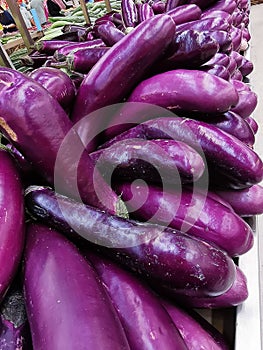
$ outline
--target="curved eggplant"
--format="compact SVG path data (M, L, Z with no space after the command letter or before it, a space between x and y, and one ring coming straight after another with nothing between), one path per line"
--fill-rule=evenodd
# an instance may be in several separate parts
M176 24L177 25L188 22L198 20L200 17L202 12L200 8L197 5L193 4L186 4L174 8L166 12L166 14L170 15Z

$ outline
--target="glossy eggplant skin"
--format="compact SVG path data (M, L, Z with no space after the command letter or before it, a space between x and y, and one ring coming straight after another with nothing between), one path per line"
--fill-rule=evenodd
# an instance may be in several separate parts
M21 258L24 245L24 210L23 189L19 172L11 155L7 151L0 150L0 224L1 228L0 243L0 267L0 302L1 302L13 279L17 271Z
M108 148L98 150L90 154L90 156L103 175L110 176L113 170L117 179L121 178L127 181L139 178L151 183L161 183L163 182L171 184L191 183L198 180L203 174L205 167L204 161L199 153L184 143L172 140L154 140L150 141L136 139L138 140L127 140L123 141L119 144L115 144Z
M221 294L230 288L235 278L235 266L231 258L224 252L217 247L178 231L160 226L123 219L105 213L88 206L84 206L77 202L55 193L47 188L35 187L28 189L26 198L28 211L35 217L47 223L69 236L80 236L97 245L93 249L98 249L122 265L140 275L147 280L155 284L168 285L175 288L180 293L199 296L216 295Z
M129 343L132 350L175 350L187 350L186 346L176 327L174 325L170 317L163 307L157 296L150 290L149 286L145 284L134 275L118 266L118 265L99 255L96 255L90 251L84 251L85 256L93 265L107 291L110 296L111 300L117 311L125 331Z
M197 5L193 4L185 4L172 9L166 12L167 14L171 16L177 25L180 24L192 21L197 20L200 18L202 12L200 8Z
M40 67L29 74L30 77L36 81L46 89L60 104L64 108L68 108L73 101L76 93L75 87L72 81L67 74L60 70L55 68L49 67Z
M33 348L41 350L74 349L85 350L89 349L130 350L129 346L122 326L116 312L94 269L84 258L75 246L59 233L45 226L37 224L30 224L27 229L27 241L24 256L24 290L26 307L32 336Z
M36 44L35 42L35 48L38 52L47 54L49 55L53 55L55 51L67 45L71 44L75 44L75 42L73 41L54 40L53 40L44 40L40 41L39 40Z
M67 194L76 198L77 193L76 186L78 186L79 193L84 202L88 202L95 206L99 206L113 213L117 213L117 208L119 201L116 195L97 172L92 161L86 152L84 152L84 146L74 129L72 123L65 112L56 100L49 94L45 88L31 78L17 71L8 68L0 67L0 89L1 93L0 102L0 109L1 113L0 124L1 129L10 141L24 156L43 177L49 183L56 186L58 191ZM98 198L98 191L103 188L101 194L103 197ZM98 187L95 189L97 180Z
M163 118L158 118L144 122L117 136L100 147L108 147L114 143L128 138L159 139L172 139L181 141L200 151L202 151L205 157L211 171L209 175L215 174L219 176L224 176L225 180L224 187L228 187L237 189L249 187L254 184L258 183L262 180L263 174L263 164L259 156L250 148L235 137L214 126L204 122L191 119L174 117L174 118L165 117Z
M169 15L157 15L141 23L133 30L111 48L94 66L84 79L80 87L76 98L72 115L72 119L74 123L86 116L91 112L105 106L120 102L140 80L145 73L145 70L159 58L171 42L175 34L175 24ZM122 79L125 75L125 80Z
M134 0L123 0L121 3L121 13L123 22L125 27L135 27L138 21L138 11Z
M99 38L109 47L113 46L115 44L125 36L125 33L120 30L110 21L106 21L105 23L100 23L94 26L94 31L95 35Z
M157 186L142 184L133 185L129 183L124 183L117 186L117 192L126 203L133 219L150 222L166 226L185 232L208 242L212 242L223 249L231 256L238 256L250 250L253 244L253 233L249 225L234 212L232 208L226 207L206 194L199 191L193 191L187 188L175 189L161 189Z
M174 111L180 110L214 114L223 113L227 111L233 106L237 105L238 101L238 95L236 90L231 83L214 75L199 70L181 69L177 69L158 74L143 81L134 89L128 99L128 102L138 102L154 104Z
M166 310L169 314L180 333L186 345L188 350L195 350L199 349L206 350L231 350L227 343L222 334L205 319L193 310L185 310L179 307L175 304L170 303L169 301L163 300L163 304Z

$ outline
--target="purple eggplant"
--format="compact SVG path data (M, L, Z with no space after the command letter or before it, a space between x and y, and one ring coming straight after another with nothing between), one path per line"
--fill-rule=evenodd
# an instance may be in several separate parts
M63 31L61 32L68 33L77 32L78 37L78 41L85 41L87 34L93 29L90 27L85 27L80 25L74 24L67 24L63 26L61 30Z
M117 43L98 61L86 76L79 89L75 102L72 117L75 123L91 112L105 106L120 102L140 80L145 73L145 70L153 64L162 54L163 50L165 50L171 42L175 33L175 24L169 15L157 15L139 24L136 28Z
M117 314L94 269L82 256L75 246L59 233L47 227L35 224L30 224L27 230L27 242L24 257L24 287L26 308L32 335L33 349L44 350L56 350L60 348L71 350L75 348L80 350L93 349L121 349L130 350L124 331Z
M233 107L230 110L238 114L243 118L247 118L248 117L252 114L255 109L257 105L257 94L254 92L250 90L245 90L241 91L238 91L239 100L237 104Z
M211 10L218 10L228 12L230 14L232 14L235 9L237 8L236 1L234 0L218 0L218 1L213 4L213 5L208 8Z
M0 122L0 127L10 141L25 157L42 176L51 184L55 184L58 191L74 197L80 195L84 201L93 205L98 206L113 213L118 212L119 200L111 189L100 176L96 170L92 161L86 152L84 152L84 146L75 131L71 122L65 112L56 100L48 93L46 89L29 77L12 69L0 67L0 89L1 93L0 104L1 117Z
M49 55L38 53L37 55L36 53L33 55L26 55L20 58L21 61L23 65L30 66L34 68L35 69L40 67L45 64L45 63L51 56L47 56Z
M189 21L191 22L181 24L176 26L177 32L182 32L182 31L190 29L200 31L211 30L209 31L217 30L221 30L228 31L229 27L230 27L229 23L225 20L220 18L208 18L204 19L200 19L195 21Z
M101 23L97 25L94 26L94 32L96 36L102 40L106 45L107 46L112 46L122 39L125 35L125 33L118 29L112 22L108 21L106 22L108 23Z
M238 215L247 217L250 216L261 214L263 213L263 187L257 184L245 189L233 191L229 190L230 191L217 191L217 194L231 205L234 210Z
M248 294L247 281L246 277L240 268L236 265L236 277L234 282L230 289L224 293L215 297L190 297L186 295L180 295L174 290L168 288L156 287L156 290L162 295L166 296L175 301L187 307L216 309L223 308L227 308L240 305L248 298Z
M41 53L44 53L48 55L53 55L55 51L63 47L71 44L75 44L75 42L71 41L53 40L43 40L35 43L35 49Z
M138 23L140 23L154 16L154 13L152 7L147 3L137 3L136 6L137 6L138 16Z
M29 76L45 88L59 103L63 108L68 108L73 101L76 93L75 87L72 81L67 74L60 70L55 68L49 67L41 67L29 73Z
M245 56L243 56L239 53L237 51L233 51L230 53L230 57L234 59L235 60L237 65L237 69L239 69L242 63L243 57Z
M203 152L212 172L226 176L229 181L223 185L227 185L233 188L241 188L248 187L261 181L263 177L263 164L259 156L250 148L235 137L214 126L207 123L185 118L165 117L163 118L158 118L144 122L117 136L103 145L101 147L108 147L116 142L129 138L158 139L172 139L184 142L194 148Z
M222 53L229 51L229 48L230 50L232 44L231 39L228 33L228 32L221 30L217 30L209 31L210 30L202 32L206 35L208 35L218 43L219 47L219 52ZM216 55L218 55L217 53Z
M144 102L157 105L175 111L181 109L187 111L195 111L203 113L211 113L216 114L227 111L233 106L237 105L238 101L238 94L232 84L223 79L205 72L198 70L176 69L178 70L169 71L156 75L141 82L132 92L128 99L129 102Z
M24 299L21 290L17 287L12 287L1 304L0 311L0 349L5 350L33 350L31 336L25 308Z
M71 70L82 73L88 73L91 68L95 65L102 56L104 56L109 49L108 47L100 47L98 48L91 48L83 49L73 52L69 53L66 58L66 61L69 68Z
M27 208L33 216L58 229L68 235L80 235L90 242L96 242L96 247L124 266L140 275L145 279L155 284L169 285L185 295L219 295L230 288L235 278L235 266L232 260L221 250L215 246L178 231L147 223L142 223L123 219L116 216L111 216L106 213L59 195L48 189L32 187L27 190L26 198Z
M251 89L249 85L241 81L233 79L233 81L231 78L231 82L234 86L238 92L243 91L251 91Z
M229 31L229 34L231 38L232 42L232 49L235 51L239 52L241 47L243 34L242 35L242 30L233 26L232 25Z
M165 8L166 6L164 2L162 1L157 1L152 4L152 8L154 12L154 14L161 14L165 12Z
M216 53L210 60L205 63L209 65L212 64L222 65L228 68L230 64L230 58L227 54L218 52L220 53Z
M168 12L171 10L172 10L180 6L185 4L188 1L186 0L166 0L165 5L165 11Z
M208 11L204 11L201 15L201 19L209 18L213 18L217 17L221 18L225 20L231 25L232 23L232 19L231 15L227 12L220 10L206 10Z
M255 119L254 119L250 116L246 118L245 119L245 120L251 128L253 130L254 134L256 134L258 130L259 127Z
M192 4L185 4L172 9L168 11L167 10L167 14L171 16L177 25L193 21L200 19L201 14L202 12L200 8L196 5Z
M152 182L162 182L171 184L186 183L197 181L203 174L205 167L202 157L193 149L184 143L172 140L154 140L150 141L137 139L138 140L124 140L119 144L115 144L108 148L96 151L90 154L90 156L96 164L102 174L108 178L114 172L117 178L129 180L140 178Z
M138 19L138 13L136 5L134 0L122 0L121 3L121 13L123 22L125 27L134 27L137 25Z
M231 79L241 81L243 80L243 76L239 69L236 69L234 73L231 75Z
M3 266L0 270L0 302L1 302L14 277L21 259L24 243L24 209L23 190L18 170L10 154L6 151L0 149L0 164L1 162L0 173L1 203L0 210L1 213L0 218L1 233L0 238L0 266ZM1 124L4 120L2 116L0 119Z
M202 10L207 8L210 5L216 2L218 0L188 0L188 3L191 4L195 4L201 8Z
M242 73L243 76L247 76L248 75L252 72L254 67L252 62L246 58L247 57L242 56L242 60L239 68L241 73Z
M155 186L124 183L117 186L117 193L119 193L125 202L133 218L166 226L185 232L208 242L212 242L224 250L231 256L235 256L243 254L249 250L253 244L253 233L248 224L230 209L203 193L198 191L193 191L186 188L176 189L161 189Z
M235 59L233 57L229 56L230 62L227 68L231 76L233 75L237 68L237 64Z
M229 71L222 65L213 64L215 65L208 65L206 64L202 66L201 65L200 70L201 70L213 75L215 75L227 81L229 81L230 77Z
M193 310L184 310L173 303L163 300L162 303L166 310L170 316L182 337L186 345L188 350L195 350L199 349L206 350L230 350L229 346L221 333L205 319Z
M54 56L55 59L59 61L65 59L65 55L66 57L70 52L74 52L81 49L91 48L102 47L106 46L104 42L100 39L95 39L93 40L75 43L64 46L61 48L55 51Z
M186 346L178 331L167 312L166 312L157 296L151 291L149 287L132 274L106 259L101 256L93 254L89 251L85 251L85 255L95 268L112 301L113 304L117 311L125 331L129 343L132 350L175 350L187 350Z

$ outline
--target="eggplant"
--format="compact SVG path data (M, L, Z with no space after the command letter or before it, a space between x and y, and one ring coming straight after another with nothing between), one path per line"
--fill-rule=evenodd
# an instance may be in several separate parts
M19 172L11 155L6 151L0 149L0 161L1 165L0 170L0 191L1 195L0 216L1 233L0 238L0 266L2 267L0 270L0 302L1 302L13 279L17 271L21 258L24 245L24 209L23 190Z
M166 12L167 14L171 16L176 24L177 25L188 22L198 20L200 17L202 12L200 8L197 5L193 4L186 4L174 8Z
M242 73L243 76L247 76L248 75L252 72L254 67L252 62L246 58L247 57L242 56L242 60L239 68L241 73Z
M185 310L170 302L163 299L162 303L168 313L172 319L174 323L181 335L186 345L188 350L230 350L230 348L223 336L218 330L207 321L203 317L193 310Z
M152 4L152 7L154 14L163 14L166 10L165 11L166 4L161 0L159 1L157 1Z
M231 25L232 25L232 19L231 15L227 12L220 10L210 10L212 9L205 11L201 14L201 19L209 18L213 18L217 17L221 18L225 20Z
M45 64L46 61L53 56L48 56L45 54L40 54L40 53L37 55L27 55L20 58L21 61L23 65L28 66L30 66L34 68L35 69L40 67Z
M236 268L236 277L234 282L230 289L224 293L220 295L213 297L189 297L186 295L179 294L174 290L168 288L164 288L156 286L156 290L162 295L167 297L172 300L188 308L202 308L215 309L228 308L240 305L248 298L247 278L242 271L237 265Z
M241 216L247 217L255 215L263 214L263 187L257 184L245 189L233 191L216 191L217 195L219 196L229 203L237 214Z
M88 73L91 68L95 65L102 56L104 56L109 49L109 47L99 47L97 48L91 48L83 49L73 52L69 53L66 58L66 61L69 68L71 70L82 73Z
M205 167L202 157L193 149L184 143L172 140L154 140L150 141L137 139L138 140L124 140L119 144L115 144L108 148L95 151L89 155L105 178L109 178L112 174L118 179L133 180L137 178L141 178L148 182L158 183L173 184L190 183L199 179L203 174Z
M93 248L101 251L125 267L137 273L144 279L156 284L169 285L184 294L197 296L218 295L223 293L230 288L235 278L235 266L232 260L224 251L213 245L178 231L147 223L142 223L123 219L116 216L111 216L106 213L87 206L55 193L49 189L33 186L27 190L26 198L27 208L31 215L58 229L65 234L71 237L78 236L85 238L86 242L92 242L96 244ZM82 240L79 244L83 247L85 243Z
M0 349L7 350L33 350L31 336L25 308L24 299L22 291L16 286L12 286L1 305L0 310Z
M147 3L137 3L136 6L137 6L138 16L138 24L154 16L154 13L152 7Z
M132 28L136 26L138 21L138 13L136 5L134 0L122 0L121 3L121 12L123 23L126 28L128 27L132 27Z
M53 56L56 60L60 61L65 59L65 55L66 57L70 52L74 52L81 49L91 48L102 47L106 46L104 42L100 39L93 39L95 40L86 41L79 43L75 43L64 46L61 48L56 50Z
M224 53L229 51L232 45L231 37L227 31L219 30L208 31L210 30L206 31L203 31L203 33L208 35L218 43L219 47L219 53ZM215 55L217 55L216 53Z
M84 152L84 146L75 131L71 122L65 112L56 100L48 93L46 89L29 77L19 72L8 68L0 67L0 89L1 93L0 104L1 117L0 122L0 128L9 140L25 157L47 182L55 186L59 192L66 193L74 198L77 195L80 201L80 196L86 201L100 207L113 213L118 213L119 199L94 168L94 165L87 152Z
M229 55L230 61L230 62L227 68L231 76L233 75L237 68L237 64L235 59L230 56Z
M252 114L255 109L257 105L257 94L254 92L250 90L244 90L242 91L238 91L238 94L239 98L238 102L235 106L231 108L231 112L232 111L238 114L243 118L247 118L248 117Z
M220 53L216 53L210 60L206 62L207 65L214 64L222 65L228 68L230 64L230 58L227 54L218 52Z
M67 24L63 26L61 30L63 31L61 32L68 33L73 32L77 32L78 37L78 41L85 41L87 34L87 33L91 31L91 27L85 27L80 25L74 24Z
M229 30L229 34L231 38L232 42L232 49L235 51L239 52L241 47L243 34L241 29L237 28L232 25Z
M234 73L231 75L231 79L242 81L243 80L243 76L239 69L236 69Z
M34 47L38 52L47 54L48 55L53 55L55 51L67 45L73 44L76 42L71 41L53 40L40 40L42 41L37 41L34 46Z
M66 110L70 106L73 101L75 97L76 91L75 87L72 81L68 75L61 70L51 67L41 67L30 72L29 76L45 88L59 103Z
M241 54L235 51L233 51L230 53L230 57L234 59L235 60L237 65L237 69L239 69L242 63L243 57Z
M47 227L37 224L30 224L27 229L27 241L24 256L24 286L25 302L32 336L33 348L40 350L55 350L59 348L67 350L77 349L81 350L94 349L120 349L130 350L124 331L117 314L94 269L82 256L76 247L58 232Z
M108 21L107 23L101 23L97 25L94 26L94 32L96 36L102 40L106 45L107 46L112 46L115 44L125 36L125 33L118 29L112 22Z
M178 7L185 4L188 1L186 0L166 0L165 5L165 12L169 12L169 11Z
M254 134L256 134L258 130L259 127L255 119L254 119L250 116L246 118L245 119L245 120L251 128L253 130Z
M202 10L205 9L210 5L216 2L218 0L189 0L188 3L191 4L195 4L199 6Z
M227 81L229 81L230 77L229 71L222 65L213 64L215 65L208 65L206 64L201 67L200 66L200 70L204 71L208 73L219 77Z
M163 307L157 296L151 291L149 287L132 274L119 267L118 265L103 257L85 250L85 256L93 265L108 293L109 294L113 304L117 311L125 331L129 343L132 350L175 350L188 350L176 327L174 325L170 317Z
M162 51L166 49L173 39L175 32L175 24L169 15L157 15L139 24L136 28L117 43L98 61L84 79L80 87L76 98L72 115L72 119L75 123L91 112L105 106L120 102L140 80L145 73L145 70L149 67L162 55ZM122 79L125 75L125 80Z
M198 70L178 69L158 74L143 81L134 89L128 99L128 102L138 102L154 104L174 111L181 110L214 114L223 113L227 111L233 106L237 105L238 101L238 95L236 89L227 81L214 75Z
M228 31L230 25L226 20L219 18L207 18L205 19L201 19L194 21L190 21L190 22L177 25L176 30L177 28L177 32L182 32L182 31L190 29L200 31L211 30L209 31L217 30L221 30Z
M219 0L209 7L210 10L218 10L228 12L230 14L232 14L235 9L237 8L236 1L234 0Z
M190 146L198 150L199 154L204 154L206 160L211 169L210 176L212 172L225 177L229 180L224 184L233 188L244 188L260 182L263 177L263 164L259 156L250 148L235 137L214 126L207 123L186 118L164 117L147 121L119 135L102 145L101 148L108 147L116 142L129 138L158 139L172 139L184 142Z
M166 188L162 189L152 185L124 183L116 186L117 192L125 202L132 218L143 221L155 223L166 226L185 232L208 242L212 242L224 250L231 256L237 256L245 253L250 250L253 244L253 233L249 225L229 208L203 193L198 191L185 188L175 189Z
M251 89L249 85L248 84L238 80L232 79L231 78L231 82L234 86L238 92L243 91L251 91Z

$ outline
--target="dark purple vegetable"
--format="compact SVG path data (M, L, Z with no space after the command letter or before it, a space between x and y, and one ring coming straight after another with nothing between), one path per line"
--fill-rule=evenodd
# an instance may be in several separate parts
M190 29L200 31L211 30L209 31L218 30L222 30L227 31L230 27L229 23L225 20L220 18L208 18L204 19L201 19L194 21L177 25L176 30L177 28L177 32L182 32L182 31Z
M30 330L28 325L26 312L24 303L24 299L21 291L17 288L13 288L9 291L4 300L1 304L0 313L0 350L33 350L32 345Z
M233 23L232 24L237 27L238 26L243 22L245 24L249 24L244 22L246 22L244 14L239 8L236 8L233 12L231 16L233 21Z
M213 4L213 5L209 7L209 9L214 10L219 10L227 12L231 15L236 8L237 7L236 2L235 0L218 0L218 1Z
M154 12L154 14L161 14L165 12L165 3L162 1L157 1L152 4L152 8Z
M44 53L48 55L53 55L56 50L61 48L67 45L75 43L71 41L53 40L44 40L36 42L34 46L36 50L40 52L40 53Z
M172 299L178 303L182 304L188 308L190 307L199 308L208 308L212 309L225 308L236 306L242 304L246 300L248 296L247 281L246 277L240 268L236 267L236 277L234 282L230 289L224 293L215 297L190 297L186 295L180 295L174 290L167 288L156 288L160 294L164 295Z
M232 49L235 51L239 52L241 47L243 34L242 35L242 30L233 26L232 25L229 31L229 34L231 38L232 42Z
M232 81L231 79L231 82L234 86L238 92L246 90L244 91L251 91L250 86L247 84L241 81L233 79Z
M221 250L214 246L178 231L151 224L125 220L120 218L81 204L65 197L57 194L48 189L32 187L28 189L26 198L28 211L35 217L71 236L77 233L88 241L95 242L98 248L124 266L137 273L145 279L155 284L169 285L184 294L195 295L218 295L229 289L235 277L235 266L232 260Z
M123 23L126 28L129 27L134 27L137 25L138 19L138 13L136 5L134 0L122 0L121 3L121 12Z
M170 227L197 237L208 242L212 242L224 250L231 256L235 256L243 254L249 250L253 244L253 233L248 224L243 220L231 209L226 207L204 193L197 191L193 191L187 188L175 189L166 188L163 190L155 186L151 186L143 184L133 184L126 183L117 185L117 193L121 195L127 206L133 218Z
M95 64L109 49L108 47L100 47L98 48L91 48L83 49L73 52L69 53L66 58L66 61L69 68L71 70L83 73L88 73L89 71Z
M112 301L117 311L125 331L129 343L132 350L147 350L151 349L158 350L187 350L186 346L177 329L173 323L170 317L155 294L151 291L149 287L129 272L122 269L119 266L100 256L93 254L89 251L85 251L85 255L95 268Z
M191 4L195 4L201 8L202 9L206 9L208 6L217 1L218 0L189 0L188 3Z
M223 184L237 188L248 187L261 181L263 177L263 165L259 156L251 149L235 137L212 125L199 121L181 118L169 118L165 117L147 121L117 136L102 146L107 148L114 143L125 139L132 138L154 139L158 138L171 139L181 141L198 150L203 152L206 159L213 173L215 173L226 176L228 183Z
M221 18L225 20L231 25L232 23L232 19L231 15L227 12L220 10L210 10L212 9L205 11L201 14L201 19L209 18L213 18L217 17Z
M90 27L85 27L80 25L74 24L67 24L63 26L61 30L63 31L61 32L68 33L73 32L77 32L78 37L78 41L85 41L87 34L93 29Z
M32 224L27 229L27 241L24 260L24 287L26 307L31 330L34 349L43 350L56 350L60 347L66 350L75 349L83 350L90 349L130 349L123 329L117 314L94 269L82 256L74 245L56 231L42 225Z
M20 58L21 61L23 65L28 66L30 66L34 68L35 69L40 67L51 57L44 54L38 54L40 55L35 55L33 56L27 55Z
M208 35L218 43L219 47L219 51L222 53L229 51L229 48L230 50L232 44L231 39L227 31L219 30L214 30L212 31L204 31L203 33Z
M19 265L24 244L24 209L23 190L18 170L11 155L6 151L0 150L0 161L1 165L0 170L0 184L1 194L0 217L1 234L0 237L0 266L3 268L0 268L0 302L1 302L13 279Z
M255 135L257 132L259 127L255 119L254 119L250 116L246 118L245 119L245 120L252 129Z
M141 178L148 182L160 182L166 184L178 184L196 181L201 177L205 169L205 165L201 156L193 149L184 143L172 140L154 140L150 141L137 139L133 140L128 139L123 141L119 144L117 143L108 148L96 151L90 154L90 156L102 174L109 179L113 172L117 178L123 178L129 180Z
M242 81L243 80L243 76L239 69L236 69L234 73L231 75L231 79Z
M176 69L178 70L168 71L154 76L141 82L132 92L128 99L129 102L143 102L155 104L159 106L173 110L197 111L203 113L216 113L225 112L238 103L238 95L233 85L223 79L205 72L198 70Z
M138 23L140 23L154 16L154 13L152 7L147 3L137 3L136 6L137 6L138 16Z
M192 30L186 30L176 35L175 39L170 46L168 50L165 58L159 62L153 67L153 71L155 70L158 72L164 72L182 67L184 68L188 66L192 68L194 67L198 67L213 57L217 53L218 49L218 44L214 41L209 34Z
M166 0L165 5L165 12L169 12L169 11L174 9L178 7L187 3L187 0Z
M254 185L248 188L240 190L232 191L217 191L217 194L229 203L233 208L238 215L247 217L250 216L261 214L263 213L263 187L259 185Z
M75 123L93 111L108 105L119 102L123 99L140 80L145 73L145 70L153 64L161 55L171 42L175 33L175 24L169 15L157 15L139 24L136 28L117 43L100 59L86 76L79 89L75 103L72 118Z
M205 319L193 310L188 310L186 311L180 308L173 303L163 300L162 303L168 313L172 319L186 345L188 350L197 350L198 348L204 350L230 350L230 348L226 342L226 341L221 333Z
M61 70L51 67L41 67L29 73L29 76L45 88L59 103L63 108L68 108L72 103L76 93L75 87L72 81L68 75Z
M228 133L234 136L246 144L250 146L254 145L255 139L253 131L250 126L246 123L244 119L242 118L237 114L233 112L229 111L220 116L214 118L210 123L214 125Z
M243 118L247 118L248 117L252 114L255 109L257 105L257 95L255 92L251 91L244 90L242 91L238 91L239 100L236 106L232 107L231 110L232 111L238 114Z
M243 55L242 58L241 64L239 68L241 73L242 73L243 76L247 76L248 75L252 72L254 67L252 62L245 57Z
M113 16L116 16L116 14L119 18L119 23L118 23L119 25L122 21L121 14L115 10L111 10L113 11L108 12L105 14L95 19L94 23L95 25L101 22L101 21L108 20L106 21L111 21L115 22L113 20Z
M212 64L222 65L228 68L230 64L230 58L227 54L223 53L216 53L210 60L205 63L209 65Z
M231 76L232 76L237 68L237 64L235 59L231 57L229 57L230 59L230 63L227 68Z
M224 67L226 66L214 64L215 65L208 65L206 64L201 67L200 66L200 70L204 71L210 74L215 75L225 80L229 81L230 77L229 71Z
M120 30L115 26L113 22L108 21L107 23L101 23L95 26L94 27L94 32L98 38L102 39L104 43L108 46L112 46L120 40L125 36L125 33Z
M243 56L239 53L237 51L233 51L230 53L230 57L234 59L235 60L237 65L237 69L239 69L242 63L243 57L245 56Z
M52 40L57 41L65 41L78 42L79 40L79 36L77 31L73 31L75 32L68 32L60 34L53 38L52 39Z
M1 129L10 141L26 158L41 175L51 184L56 186L57 191L67 194L74 198L78 197L78 193L84 201L93 205L98 206L113 213L119 212L117 208L119 200L111 189L100 176L94 167L92 160L84 150L84 146L73 128L73 124L57 101L48 93L46 89L32 79L12 69L0 67L0 89L1 93L0 104L0 111L1 113L0 124ZM99 191L103 188L102 192Z
M168 11L167 10L167 14L171 16L176 24L177 25L188 22L198 20L200 17L202 12L200 8L196 5L192 4L185 4L172 9Z

